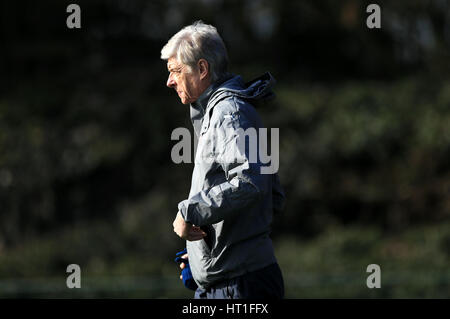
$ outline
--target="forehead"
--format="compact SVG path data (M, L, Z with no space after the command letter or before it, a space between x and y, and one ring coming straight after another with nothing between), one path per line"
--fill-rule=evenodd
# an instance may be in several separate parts
M178 62L176 58L173 57L168 59L167 64L168 69L177 69L182 67L183 65L182 63Z

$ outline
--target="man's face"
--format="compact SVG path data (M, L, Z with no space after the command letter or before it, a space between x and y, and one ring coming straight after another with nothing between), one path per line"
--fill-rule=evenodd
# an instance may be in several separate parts
M202 93L201 87L202 88L201 82L200 75L198 68L192 68L192 70L186 65L180 63L173 57L168 59L167 65L169 73L169 76L166 85L170 88L176 90L183 104L189 104L195 102Z

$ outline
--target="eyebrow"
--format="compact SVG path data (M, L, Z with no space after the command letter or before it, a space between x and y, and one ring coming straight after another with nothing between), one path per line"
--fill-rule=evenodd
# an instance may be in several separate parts
M182 66L172 66L168 65L168 71L171 72L176 71L180 71L182 68Z

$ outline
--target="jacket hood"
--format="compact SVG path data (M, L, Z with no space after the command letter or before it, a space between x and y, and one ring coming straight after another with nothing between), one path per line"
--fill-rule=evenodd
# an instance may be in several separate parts
M222 99L232 95L237 96L248 101L255 106L258 106L273 99L275 96L272 89L276 82L272 75L268 71L261 76L245 84L240 76L233 76L221 84L218 89L213 92L209 100L208 105L214 105Z
M192 123L197 135L199 135L201 123L206 112L212 108L221 100L231 96L237 96L247 101L256 107L260 106L264 104L275 97L275 94L271 91L276 81L268 71L261 76L245 84L241 76L230 75L214 83L207 88L195 102L190 105L190 114Z

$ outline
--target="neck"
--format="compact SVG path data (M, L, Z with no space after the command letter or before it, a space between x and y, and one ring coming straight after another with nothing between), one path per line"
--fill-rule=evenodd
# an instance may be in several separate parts
M212 84L208 76L208 79L203 80L200 84L200 85L199 89L201 93L199 94L203 94L208 87Z

